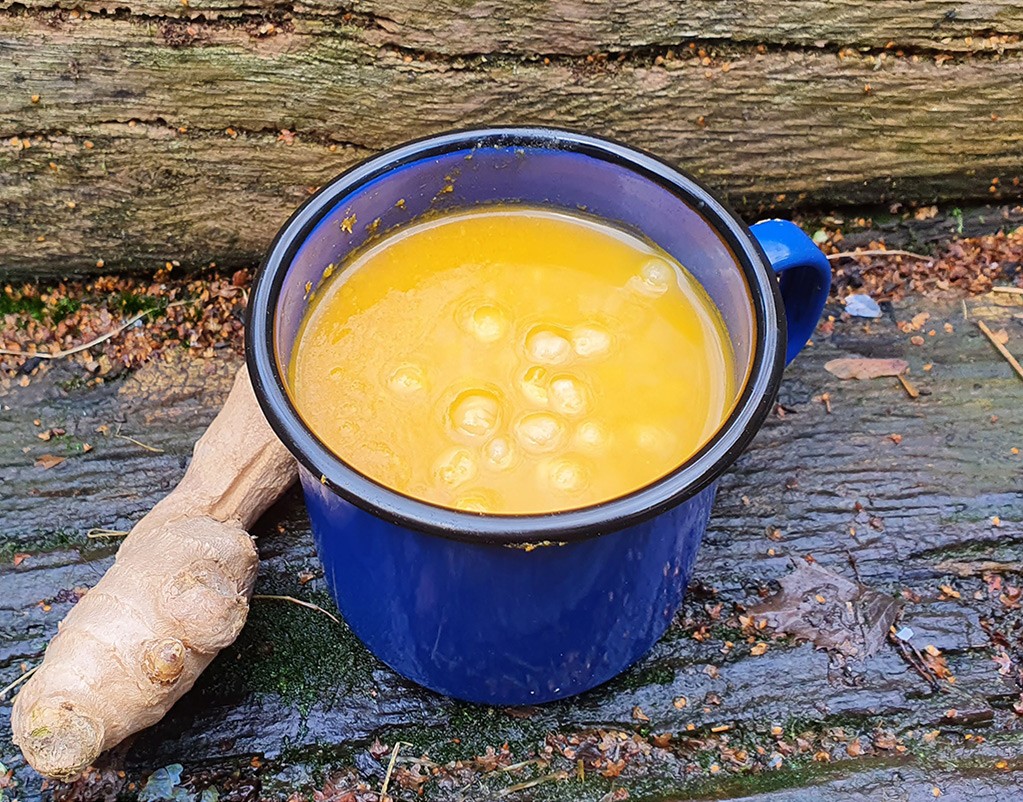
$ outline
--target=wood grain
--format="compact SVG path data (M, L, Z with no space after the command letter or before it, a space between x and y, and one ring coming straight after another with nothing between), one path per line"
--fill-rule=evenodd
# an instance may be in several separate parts
M1019 103L1023 56L1011 53L951 62L915 54L740 49L705 59L689 51L668 62L638 53L622 62L555 59L549 63L502 57L456 59L412 56L366 43L363 28L331 19L303 17L264 37L246 25L109 18L15 14L0 18L0 84L11 89L0 94L0 197L7 209L0 222L0 275L87 270L99 256L115 267L150 268L155 261L173 257L188 265L255 261L277 228L307 191L359 157L419 135L463 126L544 123L597 132L646 148L696 174L750 216L765 204L823 206L1022 197L1018 179L1023 159L1023 103ZM66 201L78 204L69 218Z
M1011 0L875 0L867 4L856 0L798 0L782 3L759 0L692 0L682 3L665 0L562 0L545 4L527 0L434 0L428 4L411 0L360 0L340 6L331 0L188 0L187 5L178 0L0 0L0 9L43 11L70 10L171 19L349 19L360 29L357 35L366 42L448 55L503 54L585 55L594 52L673 47L691 40L716 43L823 46L909 47L968 53L1018 49L1023 28L1023 9Z

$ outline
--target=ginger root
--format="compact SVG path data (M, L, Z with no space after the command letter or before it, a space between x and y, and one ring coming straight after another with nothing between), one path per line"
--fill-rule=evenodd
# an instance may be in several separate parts
M43 776L64 780L75 778L103 752L130 735L157 722L192 685L218 652L234 641L245 621L258 565L257 552L247 530L296 478L295 460L266 423L243 366L222 410L195 446L193 459L180 484L137 523L120 547L114 565L66 616L48 647L43 662L16 697L12 717L13 738L30 764Z

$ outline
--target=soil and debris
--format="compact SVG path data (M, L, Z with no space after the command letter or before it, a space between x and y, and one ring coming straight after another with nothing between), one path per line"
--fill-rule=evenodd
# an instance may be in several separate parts
M997 285L1023 287L1023 227L1009 232L1002 231L989 235L953 240L936 254L912 256L899 253L893 256L863 255L844 256L832 259L834 280L831 294L842 300L852 294L865 294L876 302L897 301L911 294L927 296L974 295L987 292ZM839 231L821 230L815 238L827 254L847 253L842 245L843 234ZM886 250L883 242L871 242L865 250L873 252Z
M63 282L46 288L31 284L7 285L0 289L0 393L15 383L26 387L34 376L46 374L53 362L46 355L73 350L97 339L96 345L70 354L62 360L76 368L77 383L92 386L106 382L136 368L155 355L185 350L191 358L210 358L224 348L239 354L243 351L243 331L250 273L240 270L227 277L215 274L187 279L172 280L165 269L151 279L109 276L83 281ZM133 324L120 331L125 322L135 319Z

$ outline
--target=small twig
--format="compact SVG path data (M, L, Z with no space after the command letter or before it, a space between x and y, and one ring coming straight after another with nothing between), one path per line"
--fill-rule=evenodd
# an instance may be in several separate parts
M969 319L967 304L965 299L961 299L963 317L964 321Z
M940 691L941 687L938 681L926 667L926 665L919 655L919 651L910 644L902 641L896 637L893 633L889 632L889 640L895 644L904 661L936 691Z
M530 780L506 787L497 792L495 796L499 798L549 782L554 781L562 781L567 779L567 773L563 771L559 771Z
M96 539L116 537L122 537L128 535L128 531L102 528L92 528L86 532L86 537L90 539Z
M896 249L892 250L872 249L874 250L845 251L827 255L828 260L837 260L843 258L849 258L859 256L904 256L927 261L930 261L933 257L909 251Z
M1013 287L1000 286L992 287L992 292L1001 293L1015 294L1019 295L1023 295L1023 288Z
M380 795L381 802L386 799L388 786L396 763L399 750L403 745L411 747L412 744L400 741L396 741L392 750L389 762L381 788Z
M132 437L118 434L113 435L118 438L132 443L150 452L160 454L164 453L164 450L153 446L148 445Z
M527 760L505 766L499 767L498 771L507 772L515 771L527 766L544 762L543 759L536 758Z
M329 618L337 624L341 624L340 620L328 611L317 605L291 596L267 594L256 594L251 598L265 600L277 600L289 602L321 613Z
M984 321L980 320L977 325L989 340L1013 368L1022 381L1023 379L1023 367L1006 347L996 338L994 334L985 323Z
M908 396L912 399L917 399L921 393L914 387L904 375L900 374L897 377Z
M41 663L24 672L16 679L0 690L0 701L4 700L9 692L25 681L33 674L37 671L41 664Z

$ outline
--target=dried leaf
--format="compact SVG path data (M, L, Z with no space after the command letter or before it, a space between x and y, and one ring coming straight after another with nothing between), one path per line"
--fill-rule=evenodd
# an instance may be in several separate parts
M639 706L634 706L632 710L632 716L635 720L643 722L649 722L650 719L643 711Z
M790 574L780 580L782 590L750 613L767 618L779 632L811 641L818 647L854 656L871 656L886 642L889 630L898 613L898 602L894 599L818 566L799 562ZM822 596L826 602L817 601Z
M872 739L874 747L883 750L890 750L896 747L896 740L894 734L884 731L880 731L875 733Z
M768 649L768 643L761 641L754 645L751 649L751 654L754 656L760 656L764 654Z
M41 468L45 470L49 469L65 461L65 458L49 454L45 454L38 457L35 462L35 467Z
M18 566L31 555L25 553L17 553L13 555L13 564L16 568Z
M890 376L897 376L908 370L908 363L901 359L877 359L851 357L831 360L825 364L825 369L840 379L858 379L862 380Z

